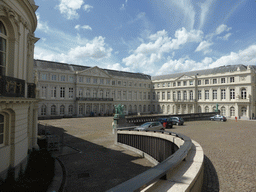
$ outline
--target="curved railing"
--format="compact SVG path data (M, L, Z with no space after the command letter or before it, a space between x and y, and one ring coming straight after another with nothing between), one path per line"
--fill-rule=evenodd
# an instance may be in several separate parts
M116 140L117 144L125 145L130 147L152 157L156 162L156 166L127 181L107 191L110 192L125 191L139 191L143 189L153 183L162 178L168 179L170 172L178 166L187 156L192 146L192 142L190 138L186 136L181 134L177 134L169 131L132 131L125 129L118 129L116 133Z

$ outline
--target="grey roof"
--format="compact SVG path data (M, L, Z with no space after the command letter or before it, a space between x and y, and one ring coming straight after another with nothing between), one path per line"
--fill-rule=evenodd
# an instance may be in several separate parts
M71 72L78 71L82 71L88 69L93 67L91 67L78 65L61 63L57 62L48 61L40 60L34 60L34 67L36 68L56 70L60 70L73 71ZM144 74L140 73L134 73L122 71L113 70L105 69L104 69L100 68L103 70L107 73L112 76L117 76L131 78L140 79L151 80L151 76L149 75Z
M247 70L247 66L240 64L236 65L232 65L222 66L215 68L207 69L203 70L199 70L187 72L179 73L168 74L166 75L152 76L152 80L162 80L166 79L177 78L183 75L189 76L193 76L198 75L196 76L205 75L221 73L236 71L237 71L238 66L240 69L240 71L244 71ZM256 66L249 66L252 68L256 69Z

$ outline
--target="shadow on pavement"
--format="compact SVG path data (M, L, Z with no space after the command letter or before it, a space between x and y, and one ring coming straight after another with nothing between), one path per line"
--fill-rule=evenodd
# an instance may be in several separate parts
M210 160L205 154L204 157L204 179L203 183L202 192L218 192L220 189L218 176L216 170L214 166Z
M59 135L63 147L61 153L57 151L53 152L64 165L66 173L66 182L64 191L91 191L95 192L100 191L105 191L151 168L151 164L143 158L139 156L118 147L114 146L114 140L110 149L71 135L66 133L65 129L57 127L49 126L46 127L39 124L39 133L44 134L47 132L52 135Z

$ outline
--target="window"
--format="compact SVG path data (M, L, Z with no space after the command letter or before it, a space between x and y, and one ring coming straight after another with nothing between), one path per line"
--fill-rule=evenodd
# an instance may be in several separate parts
M162 100L165 100L165 92L162 92Z
M217 84L217 79L213 79L213 84Z
M42 86L42 90L41 95L43 98L46 98L46 86Z
M131 87L132 86L132 82L129 82L129 86Z
M106 92L106 98L109 98L110 96L110 91L108 89Z
M180 100L181 100L181 92L179 90L177 93L177 99Z
M92 95L90 93L90 89L87 89L86 93L86 97L88 98Z
M120 81L118 81L118 86L121 86L122 82Z
M230 77L230 83L235 82L235 81L234 77Z
M117 94L117 99L120 100L121 98L121 91L118 91Z
M160 98L160 92L157 92L157 99L159 102Z
M46 115L46 105L42 105L41 108L41 114L42 116Z
M47 80L47 74L41 74L41 79L43 80Z
M127 96L126 91L123 91L123 98L121 99L126 100L127 98Z
M112 83L112 85L115 85L115 80L113 80Z
M189 81L189 84L192 85L193 85L193 81Z
M128 99L131 100L132 100L132 91L129 91L128 94Z
M81 89L79 89L79 90L78 94L79 92L78 97L83 97L83 90Z
M150 96L151 96L150 92L148 92L148 100L150 100Z
M221 98L222 100L226 99L226 90L225 89L221 89Z
M52 87L51 90L51 98L56 98L56 94L57 88L56 87Z
M89 77L86 78L86 83L90 83L91 82L91 78Z
M51 78L52 81L56 81L57 78L56 75L52 75Z
M97 96L97 91L95 90L93 90L93 98L96 98Z
M73 98L73 88L69 88L69 98Z
M174 88L176 85L175 81L173 84Z
M193 100L193 91L190 91L190 100Z
M79 105L79 115L82 115L83 113L83 106L81 105Z
M150 112L150 105L148 105L148 112Z
M51 107L51 115L56 115L56 107L57 106L53 105Z
M227 115L226 114L226 110L224 106L222 107L221 108L221 113L219 113L223 116Z
M209 100L209 90L205 90L205 99L208 100Z
M183 98L185 102L187 99L187 91L184 91L183 94Z
M235 116L235 109L236 108L232 107L230 109L230 116Z
M246 116L246 112L247 113L246 107L243 107L242 106L241 111L242 116Z
M74 77L73 76L69 76L69 82L74 82Z
M230 99L235 99L235 89L230 89Z
M62 105L60 107L60 115L64 115L65 111L65 107L66 106Z
M201 80L198 80L198 85L201 85Z
M160 86L160 84L157 84L158 89Z
M146 100L146 92L144 92L143 95L143 100Z
M93 78L93 84L97 84L97 80L99 80L97 78Z
M102 98L103 98L103 90L101 89L99 93L99 97Z
M65 81L65 75L61 75L61 81Z
M221 83L225 83L225 78L221 78Z
M173 99L175 102L176 98L176 92L173 92Z
M68 112L69 115L73 115L73 105L69 105Z
M60 87L60 98L65 98L65 87Z
M201 100L202 99L201 90L198 90L198 100Z
M0 114L0 146L4 144L4 116Z
M126 86L128 84L125 82L123 82L123 86Z
M133 96L134 100L137 100L137 92L135 91Z
M142 100L142 92L139 92L139 100Z
M186 86L187 85L187 81L183 81L183 86Z
M156 96L155 98L156 94L157 93L153 92L153 98L151 99L155 100Z
M181 86L181 82L177 82L179 83L176 85Z
M171 95L169 90L167 93L167 100L170 100L171 99Z
M108 78L106 81L107 86L108 85L110 85L110 80Z
M209 80L207 78L205 81L205 84L209 84Z
M100 79L100 84L104 84L104 79Z
M165 83L164 84L163 82L162 87L165 87Z
M168 81L168 87L172 86L171 85L170 81L169 83Z
M213 99L217 99L217 90L213 90Z
M7 34L5 28L2 22L0 20L0 75L5 75L6 67L6 46L7 42L6 44Z
M209 112L209 107L207 105L205 108L205 112Z
M152 111L155 112L155 105L152 106Z
M246 99L246 89L244 87L241 91L241 99Z
M82 83L83 81L83 77L79 77L79 82Z

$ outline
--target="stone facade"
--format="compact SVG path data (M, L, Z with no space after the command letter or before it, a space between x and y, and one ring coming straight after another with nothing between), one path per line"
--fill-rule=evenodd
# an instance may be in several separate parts
M0 163L0 178L5 179L8 170L13 168L16 178L21 168L24 170L26 166L28 151L37 147L37 120L38 116L37 111L38 100L35 97L35 87L33 73L34 44L38 39L33 35L37 25L37 19L35 13L38 7L35 4L33 0L1 0L0 3L0 82Z

